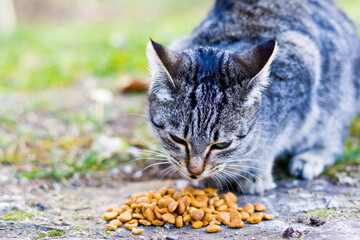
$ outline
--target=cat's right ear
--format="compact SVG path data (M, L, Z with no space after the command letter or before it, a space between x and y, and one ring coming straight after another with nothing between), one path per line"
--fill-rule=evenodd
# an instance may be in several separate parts
M158 43L150 39L150 41L147 45L147 51L146 51L149 63L149 67L151 72L152 78L156 80L159 73L165 73L166 80L170 81L174 88L178 86L176 81L178 72L181 67L185 64L185 59L179 54L170 50ZM161 80L165 80L162 77Z

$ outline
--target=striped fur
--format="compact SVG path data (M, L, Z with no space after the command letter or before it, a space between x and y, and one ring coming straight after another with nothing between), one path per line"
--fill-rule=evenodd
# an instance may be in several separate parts
M149 42L148 53L153 82L149 92L149 115L156 135L168 154L170 159L185 176L200 179L211 177L216 181L225 178L235 182L242 176L255 183L248 186L248 191L252 193L260 193L275 186L272 181L271 171L273 163L278 156L287 153L291 155L290 172L294 175L310 179L321 173L325 166L333 163L343 150L343 143L347 135L349 126L359 107L360 89L360 45L354 26L341 11L329 0L218 0L206 19L189 35L174 41L167 50L158 44L158 50ZM250 56L243 53L260 42L272 38L276 38L279 50L269 48L269 42L265 42L265 46L257 59L254 52L250 52ZM214 149L213 144L232 141L231 145L224 150ZM169 137L169 133L185 140L186 144L179 144Z

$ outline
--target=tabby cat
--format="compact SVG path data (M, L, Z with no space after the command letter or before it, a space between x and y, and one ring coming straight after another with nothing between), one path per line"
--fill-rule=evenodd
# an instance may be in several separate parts
M167 48L153 41L148 44L147 52L152 78L152 83L148 94L149 106L149 118L155 134L168 155L168 159L187 179L194 179L235 182L245 177L247 193L261 193L276 186L273 181L272 167L276 158L286 153L292 156L289 168L291 174L306 179L311 179L317 176L343 152L343 144L350 124L360 106L360 44L354 25L331 0L218 0L204 21L191 34L176 40Z

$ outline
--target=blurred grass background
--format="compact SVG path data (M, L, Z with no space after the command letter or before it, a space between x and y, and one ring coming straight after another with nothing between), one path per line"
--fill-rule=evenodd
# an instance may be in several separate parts
M82 0L15 0L19 21L17 29L10 35L0 35L0 164L16 165L20 175L32 178L50 176L56 179L63 179L72 176L76 173L115 174L122 163L139 155L131 152L132 147L141 145L135 138L147 139L151 142L151 134L143 118L134 118L132 114L144 114L145 93L135 94L115 94L115 85L122 76L145 78L147 74L147 63L145 49L149 37L166 45L175 38L190 32L203 20L214 1L202 0L158 0L154 1L146 0ZM352 123L350 138L346 141L346 152L337 164L327 169L326 175L336 178L339 171L345 169L344 165L360 165L359 155L360 117ZM102 156L92 150L92 145L104 135L118 139L119 153L106 156ZM115 100L109 105L97 102L88 97L88 85L109 89ZM360 24L360 0L336 0L338 4L359 27ZM347 174L352 174L352 167Z

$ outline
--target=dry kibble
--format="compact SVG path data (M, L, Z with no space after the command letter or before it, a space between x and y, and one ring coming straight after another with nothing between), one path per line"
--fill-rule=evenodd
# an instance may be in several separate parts
M206 194L204 190L197 189L193 191L192 194L196 196L197 195L201 196L205 196Z
M168 208L170 213L174 212L177 208L179 204L177 201L175 201L171 202L168 206Z
M245 205L244 206L242 210L243 211L248 212L246 213L252 214L255 210L253 205L249 203Z
M144 232L144 229L133 228L131 231L131 233L135 235L140 234Z
M263 204L259 203L255 203L254 206L255 211L265 211L266 209L266 208Z
M165 224L165 222L163 221L157 220L155 220L151 222L153 225L157 226L161 226Z
M122 222L127 222L131 220L132 219L132 215L130 211L125 211L127 212L122 213L119 217L118 219Z
M204 211L201 209L194 209L190 211L190 214L191 218L195 220L195 221L199 221L203 219L204 215Z
M261 213L267 209L263 204L259 203L252 204L248 203L241 209L237 204L237 198L235 194L231 192L223 194L219 197L216 190L212 188L200 189L196 189L192 187L185 187L180 191L167 187L163 187L156 191L151 191L146 194L142 193L132 194L130 198L125 200L125 206L113 205L109 206L108 211L104 215L104 219L111 222L105 225L106 229L114 231L123 224L126 229L131 230L133 234L140 234L145 230L137 228L139 224L146 226L162 226L166 223L173 224L178 228L191 224L193 228L200 228L205 226L208 233L219 232L221 229L220 225L223 224L227 225L231 228L243 228L245 219L250 224L260 223L262 219L269 220L273 219L275 215Z
M162 214L162 219L166 222L171 223L169 224L174 224L175 222L175 218L172 214L168 213L167 213L163 215Z
M151 222L152 221L155 219L154 213L149 207L147 210L146 208L145 214L145 218L149 221Z
M161 221L162 217L162 216L160 212L159 213L159 208L157 207L155 207L154 211L156 218L160 219Z
M129 199L126 199L125 202L126 205L131 206L129 205L133 204L133 201Z
M183 214L185 211L185 207L186 209L184 202L183 201L179 199L178 202L177 212L180 214Z
M117 219L113 219L115 220L112 220L108 223L111 225L116 225L114 226L118 227L122 225L122 222Z
M140 218L139 223L146 226L150 226L151 224L152 223L146 220L141 219Z
M178 200L182 197L182 193L178 191L176 191L172 196L173 199L177 201Z
M117 226L115 225L110 224L106 224L106 226L105 226L107 230L109 230L113 231L117 230Z
M116 204L113 204L109 206L107 210L108 212L112 212L114 210L112 209L119 208L120 208L120 206Z
M230 228L242 228L244 225L243 221L240 219L234 219L236 220L232 220L229 225Z
M209 224L211 225L207 226L206 231L209 233L219 232L221 229L222 228L218 225L214 224Z
M262 215L255 213L256 214L252 214L246 221L251 224L256 224L260 222L261 222L262 218Z
M236 203L237 202L237 198L236 195L230 192L224 194L220 197L226 201L224 202L232 202Z
M218 220L224 224L227 225L229 225L230 221L230 217L229 213L225 212L219 212L217 215L217 220Z
M241 220L247 220L248 219L250 215L246 212L241 211L241 216L242 216Z
M169 212L168 208L162 208L160 209L159 210L160 214L162 214L169 213Z
M106 220L110 220L115 219L118 215L119 214L115 211L113 212L106 212L104 215L104 219Z
M270 220L274 218L276 216L269 214L265 214L264 212L263 217L263 219L268 220Z
M199 208L203 207L203 203L200 202L196 200L192 200L191 202L191 206Z
M133 218L140 219L144 219L145 217L139 213L133 213L132 216Z
M217 206L217 211L224 211L228 209L227 205L222 205L218 207Z
M219 207L224 204L224 200L222 199L215 201L214 205L215 207Z
M192 225L193 228L198 229L196 228L201 228L203 226L203 222L201 221L195 221Z
M235 210L233 210L229 213L230 217L230 221L237 220L235 219L240 219L242 218L241 214L237 211Z
M175 222L175 226L179 228L183 227L183 220L182 216L178 216L177 218L176 216Z
M191 221L191 217L190 214L188 214L184 216L183 219L183 220L185 223Z

